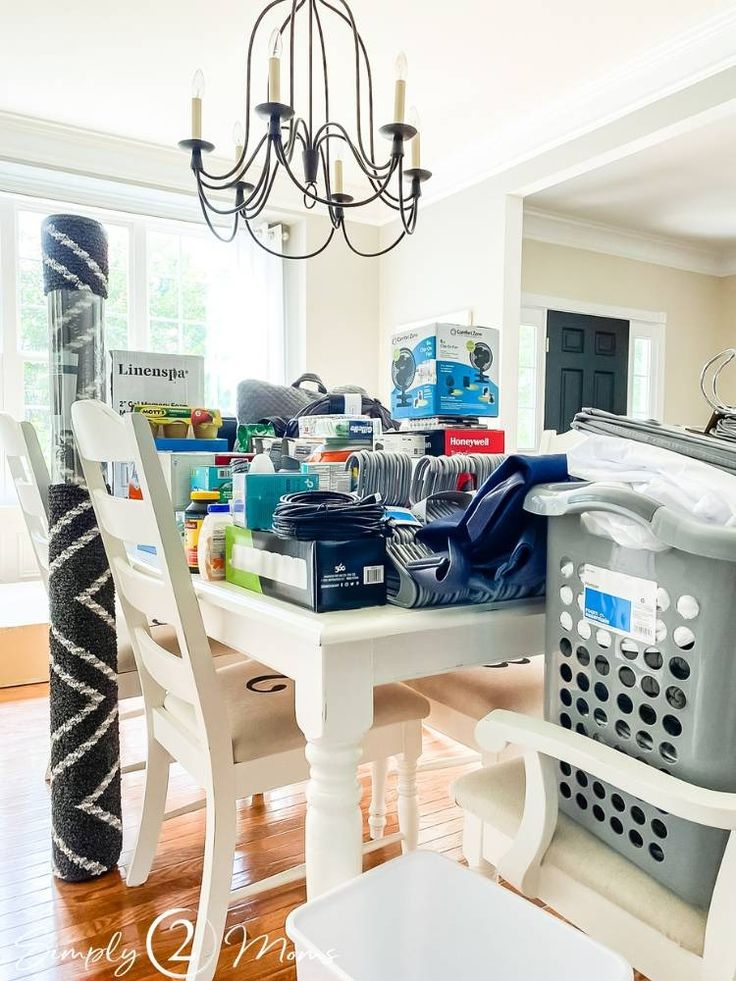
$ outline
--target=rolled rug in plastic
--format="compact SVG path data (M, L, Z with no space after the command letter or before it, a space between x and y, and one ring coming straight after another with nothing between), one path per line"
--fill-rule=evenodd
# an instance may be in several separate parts
M74 444L70 408L78 398L105 398L104 301L107 295L108 258L106 233L99 223L72 215L54 215L45 220L42 231L44 289L48 299L50 342L50 402L52 409L51 485L49 489L49 576L52 849L54 875L69 882L93 878L115 867L120 856L122 839L115 604L112 578Z

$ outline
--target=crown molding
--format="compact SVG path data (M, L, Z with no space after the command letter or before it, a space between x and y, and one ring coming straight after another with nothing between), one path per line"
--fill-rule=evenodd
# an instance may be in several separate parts
M525 207L524 215L523 238L603 254L719 277L736 275L736 251L703 248L685 241L643 232L632 229Z
M434 176L424 189L425 206L489 179L499 179L509 193L520 193L513 187L514 171L533 159L573 141L590 135L623 118L736 65L736 8L732 7L709 17L696 25L653 47L615 69L576 88L568 95L540 105L538 109L488 134L485 139L459 149L433 166ZM481 166L472 166L472 161L481 161Z
M157 215L202 221L187 156L179 149L7 112L0 111L0 190L43 197L55 197L77 203L89 203L91 193L97 206L146 213L155 205ZM276 180L267 215L284 221L307 217L300 192L287 180ZM377 212L368 208L356 210L349 220L374 225ZM207 160L212 169L227 172L233 162L214 155ZM318 205L312 215L327 211Z

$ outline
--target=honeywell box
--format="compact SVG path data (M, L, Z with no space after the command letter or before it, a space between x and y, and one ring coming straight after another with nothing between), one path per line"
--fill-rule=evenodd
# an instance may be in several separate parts
M148 352L114 350L110 352L111 366L110 405L121 414L130 412L136 403L152 404L202 406L204 402L204 357L191 355L173 355Z
M269 531L253 531L235 525L226 527L226 581L261 594L285 600L317 612L345 610L386 604L385 562L385 539L381 537L367 537L346 541L300 541L293 539L283 539Z
M437 416L456 416L497 417L499 409L498 400L499 331L495 328L437 323L398 331L391 336L391 414L396 419L416 419Z
M485 429L451 429L437 430L424 433L426 454L434 456L478 453L499 454L505 452L505 434L503 430Z

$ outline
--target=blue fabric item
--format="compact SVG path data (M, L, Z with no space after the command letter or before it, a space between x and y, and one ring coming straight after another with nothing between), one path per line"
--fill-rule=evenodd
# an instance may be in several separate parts
M546 518L526 512L523 506L527 493L537 484L568 482L569 478L566 455L548 455L535 457L511 456L481 486L466 511L452 518L433 521L417 532L417 539L437 553L437 559L411 563L411 573L426 589L448 593L463 588L497 586L505 595L532 596L543 594L546 580Z

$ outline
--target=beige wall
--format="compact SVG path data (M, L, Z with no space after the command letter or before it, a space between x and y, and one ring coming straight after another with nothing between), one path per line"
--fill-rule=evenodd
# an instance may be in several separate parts
M700 369L707 359L726 345L728 315L736 316L736 276L725 279L602 254L529 240L524 240L522 257L522 292L545 294L595 303L665 312L667 316L665 378L665 422L701 426L708 420L709 410L699 390Z
M331 244L321 255L309 260L288 262L285 287L288 324L287 371L290 380L304 370L319 374L329 387L344 384L359 384L375 396L379 381L379 259L357 257L350 251L340 235L336 234ZM318 248L329 234L329 219L321 216L310 216L307 220L290 225L289 250L301 255ZM356 247L367 252L378 250L379 228L349 222L348 233Z

